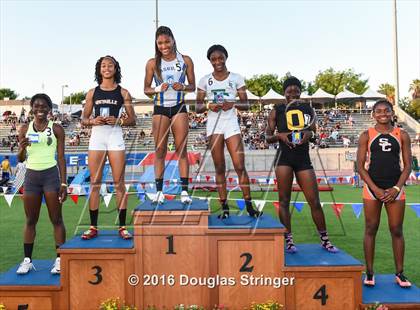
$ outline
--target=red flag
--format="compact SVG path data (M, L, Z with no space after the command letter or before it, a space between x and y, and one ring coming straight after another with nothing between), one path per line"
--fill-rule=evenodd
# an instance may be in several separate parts
M343 181L343 177L339 177L339 182L342 183Z
M251 178L251 183L254 184L255 184L257 180L255 178Z
M274 201L273 204L277 212L279 212L280 204L278 201Z
M78 200L79 196L77 195L70 195L70 197L74 202L76 205L78 202Z
M190 176L189 181L189 183L192 183L192 178Z
M210 176L208 175L205 176L207 183L210 179Z
M344 207L344 204L340 203L335 203L337 204L332 204L332 208L337 217L340 217L340 215Z
M233 181L233 177L229 177L228 179L229 183L232 183Z
M164 194L166 195L164 195L167 200L174 200L176 196L177 195Z
M317 183L320 184L321 180L321 178L317 178Z
M274 184L277 184L277 178L274 178Z
M24 189L22 186L19 190L19 193L22 194L24 193Z

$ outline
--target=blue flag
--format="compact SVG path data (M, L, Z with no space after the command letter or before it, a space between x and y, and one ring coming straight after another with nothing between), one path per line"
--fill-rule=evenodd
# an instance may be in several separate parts
M417 217L420 217L420 204L413 204L415 205L411 205L411 207L414 211L416 213Z
M352 203L352 208L354 213L357 218L359 218L361 214L361 212L363 208L363 204L361 203L354 203L353 205Z
M112 193L114 192L114 186L115 185L111 184L109 186L109 192Z
M294 202L293 204L297 211L300 212L301 212L304 206L304 202Z
M245 207L245 200L241 199L237 200L236 201L237 205L240 210L242 211Z
M138 199L142 202L146 201L145 200L145 193L143 192L139 192L137 195Z
M43 194L42 197L42 204L46 204L45 196Z

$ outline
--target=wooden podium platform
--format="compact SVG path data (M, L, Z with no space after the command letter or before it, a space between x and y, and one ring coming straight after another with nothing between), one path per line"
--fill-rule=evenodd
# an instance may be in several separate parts
M19 264L13 267L6 272L0 275L0 303L3 303L7 309L17 309L22 310L26 309L30 310L32 309L53 310L58 309L54 306L58 303L61 289L60 284L60 275L52 275L50 272L54 262L53 260L34 260L33 263L37 271L32 271L26 275L20 275L16 274L16 271L19 266Z
M395 282L395 275L375 275L375 287L371 287L363 286L363 302L360 308L361 310L370 305L374 305L376 301L387 306L390 310L393 309L406 310L420 309L420 288L414 285L409 288L401 288Z
M318 244L299 244L297 253L291 254L285 253L285 265L283 270L287 276L295 278L295 285L286 287L286 308L291 310L308 309L356 309L361 302L362 289L360 279L364 267L359 261L342 251L335 253L329 253Z
M134 289L128 282L128 277L135 272L134 267L134 256L136 252L134 248L133 240L124 240L120 238L117 231L99 231L98 237L91 240L82 240L80 236L75 237L64 244L59 251L61 255L61 282L62 290L59 302L56 309L70 309L97 310L101 302L112 297L118 297L129 305L134 305Z
M152 205L150 201L145 202L134 210L134 219L135 245L137 249L141 249L136 257L136 273L142 281L136 288L136 304L140 309L144 309L148 306L155 306L159 309L165 306L170 308L180 304L196 304L210 307L210 292L206 285L190 285L186 279L206 279L209 274L209 263L210 255L208 249L208 240L206 233L208 226L208 203L204 200L193 200L192 205L185 205L178 201L168 201L163 205Z
M208 236L211 256L210 265L210 276L215 277L219 276L229 278L235 281L233 285L220 285L212 290L212 304L222 304L230 308L242 309L248 306L253 302L261 303L274 299L283 305L285 301L284 281L288 282L288 279L283 279L284 274L281 267L284 263L283 250L283 240L284 226L267 214L257 219L246 216L232 216L222 221L215 215L209 216Z

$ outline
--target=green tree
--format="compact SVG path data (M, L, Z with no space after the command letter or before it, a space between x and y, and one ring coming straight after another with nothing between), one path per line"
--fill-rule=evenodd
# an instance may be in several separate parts
M19 94L15 92L15 91L8 88L0 88L0 100L3 100L5 98L9 98L11 100L15 100L18 96Z
M245 81L247 89L252 93L260 97L264 96L272 87L275 92L280 92L281 88L281 84L276 74L263 74L261 75L255 75L250 79L248 79Z
M66 96L64 99L63 103L66 104L70 104L70 98L71 100L71 104L82 104L82 101L85 100L86 96L87 93L84 91L80 91L82 92L78 92L70 94L70 96Z
M410 85L409 90L410 91L412 91L413 92L412 97L414 99L420 98L420 79L415 79L415 81L414 79Z
M417 98L411 101L409 106L407 110L408 113L414 118L418 121L420 121L420 98Z
M368 79L362 79L362 73L355 73L353 69L348 69L339 71L335 71L333 68L329 68L329 69L319 72L315 78L313 85L316 89L321 88L327 92L336 95L340 92L346 89L357 94L361 94L368 89Z
M392 85L388 83L383 83L379 85L379 89L378 92L382 94L386 95L388 101L389 101L395 104L395 87Z

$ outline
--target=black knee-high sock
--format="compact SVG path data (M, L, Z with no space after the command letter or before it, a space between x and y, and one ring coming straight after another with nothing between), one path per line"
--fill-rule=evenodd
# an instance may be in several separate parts
M162 191L163 187L163 179L155 179L156 185L156 190L158 191Z
M99 209L95 209L97 210L91 210L89 211L90 215L91 226L97 227L98 217L98 213Z
M188 191L189 179L187 178L182 177L180 178L181 182L182 191Z
M222 211L223 211L218 217L222 219L225 219L229 217L230 216L229 207L226 200L220 200L220 203L222 207Z
M24 255L32 260L32 255L34 243L24 243Z
M119 226L122 227L126 225L126 215L127 209L119 209Z
M61 245L56 245L56 251L60 246ZM60 254L57 252L56 256L59 257L60 257Z

